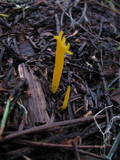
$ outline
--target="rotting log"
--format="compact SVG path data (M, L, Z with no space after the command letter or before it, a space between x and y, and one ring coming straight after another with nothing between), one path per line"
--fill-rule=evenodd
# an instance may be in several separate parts
M20 64L18 68L19 74L19 75L21 79L26 78L28 83L28 88L27 93L29 94L26 94L22 97L23 103L27 108L28 112L28 124L32 126L35 126L35 124L39 125L40 124L45 124L49 122L49 118L50 119L46 109L46 102L44 94L39 80L34 74L32 69L29 67L28 67L23 63L21 64Z

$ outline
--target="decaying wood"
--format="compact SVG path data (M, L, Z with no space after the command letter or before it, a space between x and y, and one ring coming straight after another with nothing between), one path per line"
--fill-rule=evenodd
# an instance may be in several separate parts
M20 79L21 78L26 78L28 82L28 93L30 94L26 94L23 98L23 102L26 107L27 105L28 114L29 112L28 120L28 124L34 126L36 124L44 124L49 122L49 116L46 109L46 102L45 98L40 82L36 76L34 74L32 69L30 68L28 69L25 64L21 63L23 64L20 64L18 68L19 72Z

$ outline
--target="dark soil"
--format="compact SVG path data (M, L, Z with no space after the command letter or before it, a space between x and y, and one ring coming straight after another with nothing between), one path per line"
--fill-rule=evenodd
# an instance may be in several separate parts
M10 107L4 130L0 126L0 160L77 160L90 160L107 159L120 160L119 144L120 138L118 138L118 143L111 152L116 136L120 134L120 56L120 0L43 0L15 2L4 2L1 0L0 4L0 119L1 121L8 101L10 102ZM64 31L64 35L69 43L71 44L70 51L74 53L73 55L65 54L65 63L59 88L56 94L52 94L51 87L55 59L56 41L53 36L58 35L61 29ZM59 110L62 104L68 84L71 86L71 93L67 109L63 111ZM6 14L10 17L6 17L2 14Z

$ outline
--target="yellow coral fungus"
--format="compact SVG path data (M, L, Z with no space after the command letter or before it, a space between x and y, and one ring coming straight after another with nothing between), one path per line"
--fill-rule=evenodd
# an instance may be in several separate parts
M70 94L71 86L70 88L70 84L67 89L63 103L63 104L60 109L63 110L65 110L67 107Z
M56 93L57 90L59 86L60 81L63 68L64 64L64 54L67 53L71 55L72 53L73 55L73 53L69 51L70 45L69 43L66 45L65 46L66 38L61 36L63 36L63 31L60 31L59 35L58 36L54 36L54 37L57 41L56 53L55 60L55 66L53 74L52 85L52 92L55 93Z

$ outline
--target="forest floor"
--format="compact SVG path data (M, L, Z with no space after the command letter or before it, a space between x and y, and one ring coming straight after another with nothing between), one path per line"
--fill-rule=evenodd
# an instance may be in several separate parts
M38 0L34 1L24 0L0 2L0 122L0 160L90 160L120 160L119 146L120 138L120 0ZM59 87L56 93L53 95L51 88L53 73L55 62L56 47L57 43L54 37L58 35L62 29L66 38L66 42L70 44L70 50L74 55L65 54L64 65ZM62 105L68 85L71 86L70 96L67 108L61 112L60 108Z

